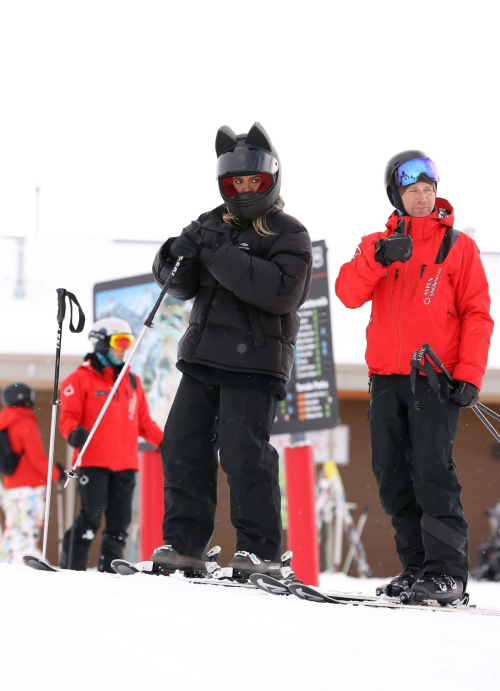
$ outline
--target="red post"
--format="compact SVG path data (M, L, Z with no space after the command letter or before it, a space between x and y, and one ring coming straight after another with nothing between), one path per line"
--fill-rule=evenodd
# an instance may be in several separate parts
M285 448L285 467L288 520L288 549L293 551L292 567L297 577L307 584L315 586L319 585L319 552L315 511L315 476L312 449L310 445L304 445Z
M161 456L158 451L141 451L140 456L140 556L141 561L149 560L155 548L163 544L162 529L162 524L164 512L163 493L163 474Z

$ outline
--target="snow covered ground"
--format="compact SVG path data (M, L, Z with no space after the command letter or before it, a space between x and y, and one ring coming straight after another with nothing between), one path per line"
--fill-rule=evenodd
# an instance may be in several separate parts
M278 598L255 590L194 585L179 578L143 576L123 577L93 572L41 573L24 566L1 565L0 570L1 606L0 685L1 691L40 690L83 690L134 689L195 690L211 688L253 691L259 688L310 691L351 689L367 691L492 691L500 687L500 667L498 649L500 618L460 613L443 613L315 604L288 597ZM359 580L337 574L322 574L323 587L372 593L381 580ZM500 609L500 584L472 582L470 586L471 600L480 607Z

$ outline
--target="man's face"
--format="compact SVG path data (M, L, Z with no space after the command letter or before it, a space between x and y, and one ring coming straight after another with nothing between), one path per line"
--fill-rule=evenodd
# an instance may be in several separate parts
M406 187L399 188L404 207L409 215L415 217L425 217L432 213L435 206L436 194L433 184L421 181Z

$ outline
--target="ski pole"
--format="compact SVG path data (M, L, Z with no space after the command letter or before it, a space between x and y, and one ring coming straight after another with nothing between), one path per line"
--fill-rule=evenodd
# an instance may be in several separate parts
M45 562L46 554L50 505L54 450L55 435L57 415L57 410L61 402L59 398L59 378L62 331L62 326L66 312L66 297L70 302L70 331L74 333L79 333L83 330L85 322L85 316L77 299L74 294L62 288L56 290L58 298L58 309L57 320L58 324L56 344L56 355L54 379L54 384L51 401L52 409L49 454L44 524L43 545L43 559ZM79 318L77 326L73 326L73 303L78 308Z
M58 481L57 486L57 506L58 528L58 544L59 548L58 552L61 553L62 546L64 534L63 518L64 520L63 511L63 506L62 489Z
M63 488L67 487L71 479L75 479L77 476L76 470L81 464L83 456L94 435L122 380L130 367L141 342L149 328L154 328L153 320L158 309L184 257L180 256L177 260L158 297L150 313L144 322L144 325L129 354L119 375L102 408L71 470L65 470L67 478Z
M500 421L500 415L479 402L474 405L469 407L476 415L500 444L500 435L490 422L487 419L483 413L486 413L495 419ZM426 353L434 363L442 372L450 385L455 386L457 383L446 369L438 357L432 350L427 343L422 346L419 356L424 358Z
M78 492L78 483L75 488L74 500L73 509L73 519L71 528L70 533L68 554L67 563L67 569L72 569L73 559L74 543L74 539L77 508Z

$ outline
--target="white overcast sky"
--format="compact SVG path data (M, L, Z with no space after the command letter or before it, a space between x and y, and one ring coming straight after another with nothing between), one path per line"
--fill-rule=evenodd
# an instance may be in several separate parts
M99 252L99 237L162 240L178 233L193 218L221 203L216 183L214 142L217 129L225 123L241 134L258 119L265 127L281 155L285 209L304 223L314 239L327 239L332 275L351 257L361 235L382 229L392 209L384 192L383 173L388 158L406 148L421 148L436 162L442 178L437 191L456 207L456 228L475 227L475 240L483 252L500 252L498 201L500 167L498 87L498 23L494 3L439 0L429 3L380 0L373 2L266 1L262 2L119 0L54 1L4 0L0 4L0 236L36 234L36 189L39 185L38 240L62 238L79 246L87 238ZM150 270L149 264L137 266L136 275ZM75 265L74 271L88 271L92 267ZM338 314L350 314L338 304Z

